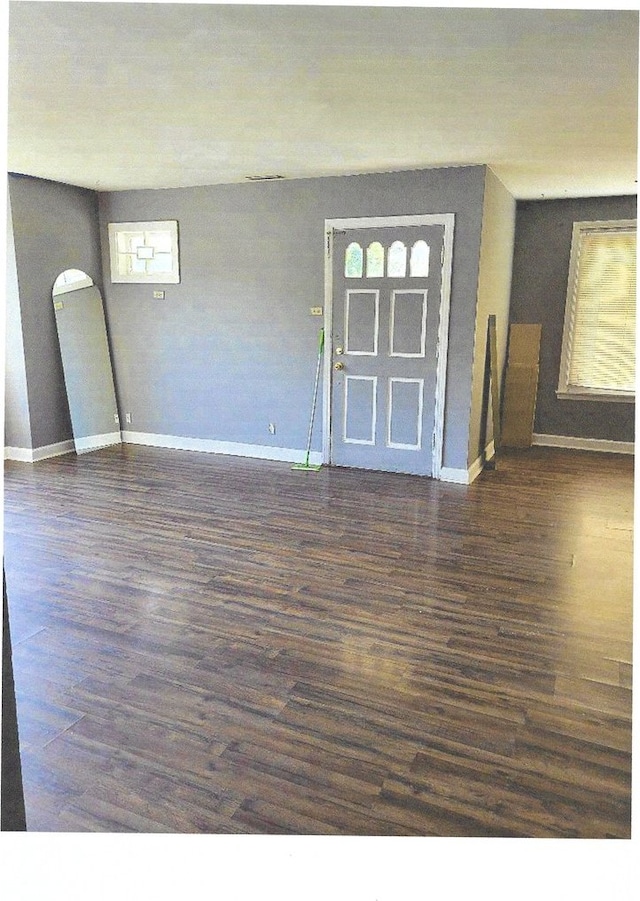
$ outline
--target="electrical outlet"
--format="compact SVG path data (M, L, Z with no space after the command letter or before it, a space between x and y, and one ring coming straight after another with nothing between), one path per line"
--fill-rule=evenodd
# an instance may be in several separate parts
M276 431L276 428L275 423L269 423L268 428L268 430L271 435L275 435Z
M132 414L129 412L128 411L125 415L125 419L127 424L131 424L132 420Z
M114 423L117 425L121 424L120 423L120 421L118 413L114 413Z

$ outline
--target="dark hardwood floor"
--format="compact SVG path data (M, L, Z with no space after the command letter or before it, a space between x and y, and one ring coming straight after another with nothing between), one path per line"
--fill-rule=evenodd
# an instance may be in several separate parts
M316 474L294 471L286 464L128 446L30 464L5 462L5 559L28 831L139 832L629 838L631 812L631 697L633 458L542 449L501 454L496 471L487 471L471 486L448 485L417 477L325 468Z

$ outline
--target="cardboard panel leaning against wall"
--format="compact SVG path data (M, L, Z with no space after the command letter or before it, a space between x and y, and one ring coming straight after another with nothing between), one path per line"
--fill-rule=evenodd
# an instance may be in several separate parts
M540 323L542 327L537 405L534 429L534 442L545 440L542 436L551 436L548 440L569 445L592 441L629 443L634 441L635 404L572 400L558 400L557 393L573 224L577 221L611 220L636 217L637 197L619 197L527 201L517 202L516 229L510 319L511 323Z

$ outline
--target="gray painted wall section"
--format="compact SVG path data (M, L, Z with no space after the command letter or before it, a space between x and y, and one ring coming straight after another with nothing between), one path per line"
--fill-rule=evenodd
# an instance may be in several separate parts
M6 292L5 319L5 382L4 441L5 447L32 449L29 410L19 294L10 203L8 203L7 219Z
M471 378L485 166L168 190L101 193L100 206L106 315L112 341L119 409L132 414L131 430L157 434L291 448L305 447L320 320L310 315L310 307L324 306L324 219L452 212L456 215L444 453L445 467L467 468ZM181 284L160 286L167 293L164 300L153 299L153 285L110 284L107 222L178 219L181 254ZM321 448L319 416L312 448ZM268 423L276 423L276 435L268 435Z
M542 333L538 395L534 429L536 434L630 442L634 440L635 404L569 400L558 400L556 396L559 372L573 223L579 221L636 218L636 197L596 198L518 202L517 209L511 309L511 321L515 323L542 323Z
M479 266L477 317L474 347L473 378L469 435L469 450L468 461L469 467L482 455L487 445L493 438L493 426L488 403L489 393L486 379L487 339L488 316L495 313L498 351L499 390L501 395L508 334L512 263L515 237L515 223L516 201L491 170L487 168L485 186L483 222Z
M102 277L96 194L92 191L34 178L9 175L9 188L19 289L27 387L31 420L32 447L37 448L71 439L72 433L51 294L53 284L59 273L68 268L83 269L101 286Z

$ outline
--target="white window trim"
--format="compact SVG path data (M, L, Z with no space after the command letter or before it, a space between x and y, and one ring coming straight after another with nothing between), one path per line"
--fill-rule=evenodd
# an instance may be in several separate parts
M635 403L635 392L595 389L571 385L568 380L573 329L575 294L578 270L581 236L588 231L608 231L637 229L637 219L625 219L623 220L603 220L575 222L573 226L569 273L564 322L562 347L558 388L556 392L558 400L581 400L605 402Z
M178 230L178 223L174 220L167 221L149 221L109 223L108 228L111 270L111 283L158 284L178 284L180 280ZM171 247L172 269L171 273L136 273L124 275L118 271L117 258L118 254L117 245L117 237L119 232L131 232L129 231L150 232L162 231L171 233Z

